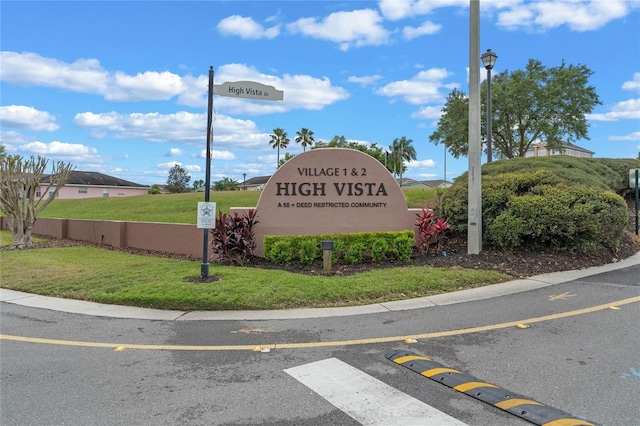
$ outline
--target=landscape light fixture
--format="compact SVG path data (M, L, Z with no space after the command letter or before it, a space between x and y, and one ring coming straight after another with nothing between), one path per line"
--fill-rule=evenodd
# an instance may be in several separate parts
M486 104L487 124L487 162L492 162L492 116L491 93L491 72L498 56L489 49L480 57L487 71L487 100Z

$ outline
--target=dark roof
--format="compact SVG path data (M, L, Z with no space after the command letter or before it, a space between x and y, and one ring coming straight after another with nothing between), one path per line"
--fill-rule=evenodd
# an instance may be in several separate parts
M121 187L138 187L142 188L146 186L103 174L97 172L73 171L70 176L67 185L85 185L98 186ZM40 183L49 183L49 175L44 175Z
M257 176L259 177L254 177L249 179L244 182L248 185L255 185L266 184L266 182L272 177L270 176Z
M567 142L563 142L563 144L566 148L571 149L577 150L588 153L593 154L595 154L595 152L589 150L573 144Z

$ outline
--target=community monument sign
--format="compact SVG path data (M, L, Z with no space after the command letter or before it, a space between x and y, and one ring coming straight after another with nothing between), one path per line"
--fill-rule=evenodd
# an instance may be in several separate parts
M321 148L307 151L297 155L282 165L265 185L256 207L258 223L254 228L257 244L254 255L263 256L263 240L265 235L310 235L340 233L373 232L415 230L415 214L421 209L408 209L402 190L389 171L375 158L358 150L342 148ZM244 214L249 208L232 207L231 213Z

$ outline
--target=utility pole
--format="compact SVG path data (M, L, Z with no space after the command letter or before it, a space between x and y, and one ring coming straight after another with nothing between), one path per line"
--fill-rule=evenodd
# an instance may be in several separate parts
M479 66L480 48L480 37L479 0L470 0L470 22L469 45L469 116L468 133L469 137L468 146L468 227L467 237L468 243L468 254L479 254L482 249L482 219L481 154L480 93L480 70Z

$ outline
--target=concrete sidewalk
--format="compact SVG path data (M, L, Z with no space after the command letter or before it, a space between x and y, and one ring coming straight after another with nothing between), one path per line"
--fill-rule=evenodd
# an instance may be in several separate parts
M0 302L9 303L17 305L87 315L116 318L181 321L225 320L262 320L316 318L390 312L433 307L484 299L523 292L579 279L584 277L612 271L640 264L640 252L620 262L598 267L540 275L524 279L461 291L419 298L353 307L250 311L173 311L113 305L42 296L0 288Z

